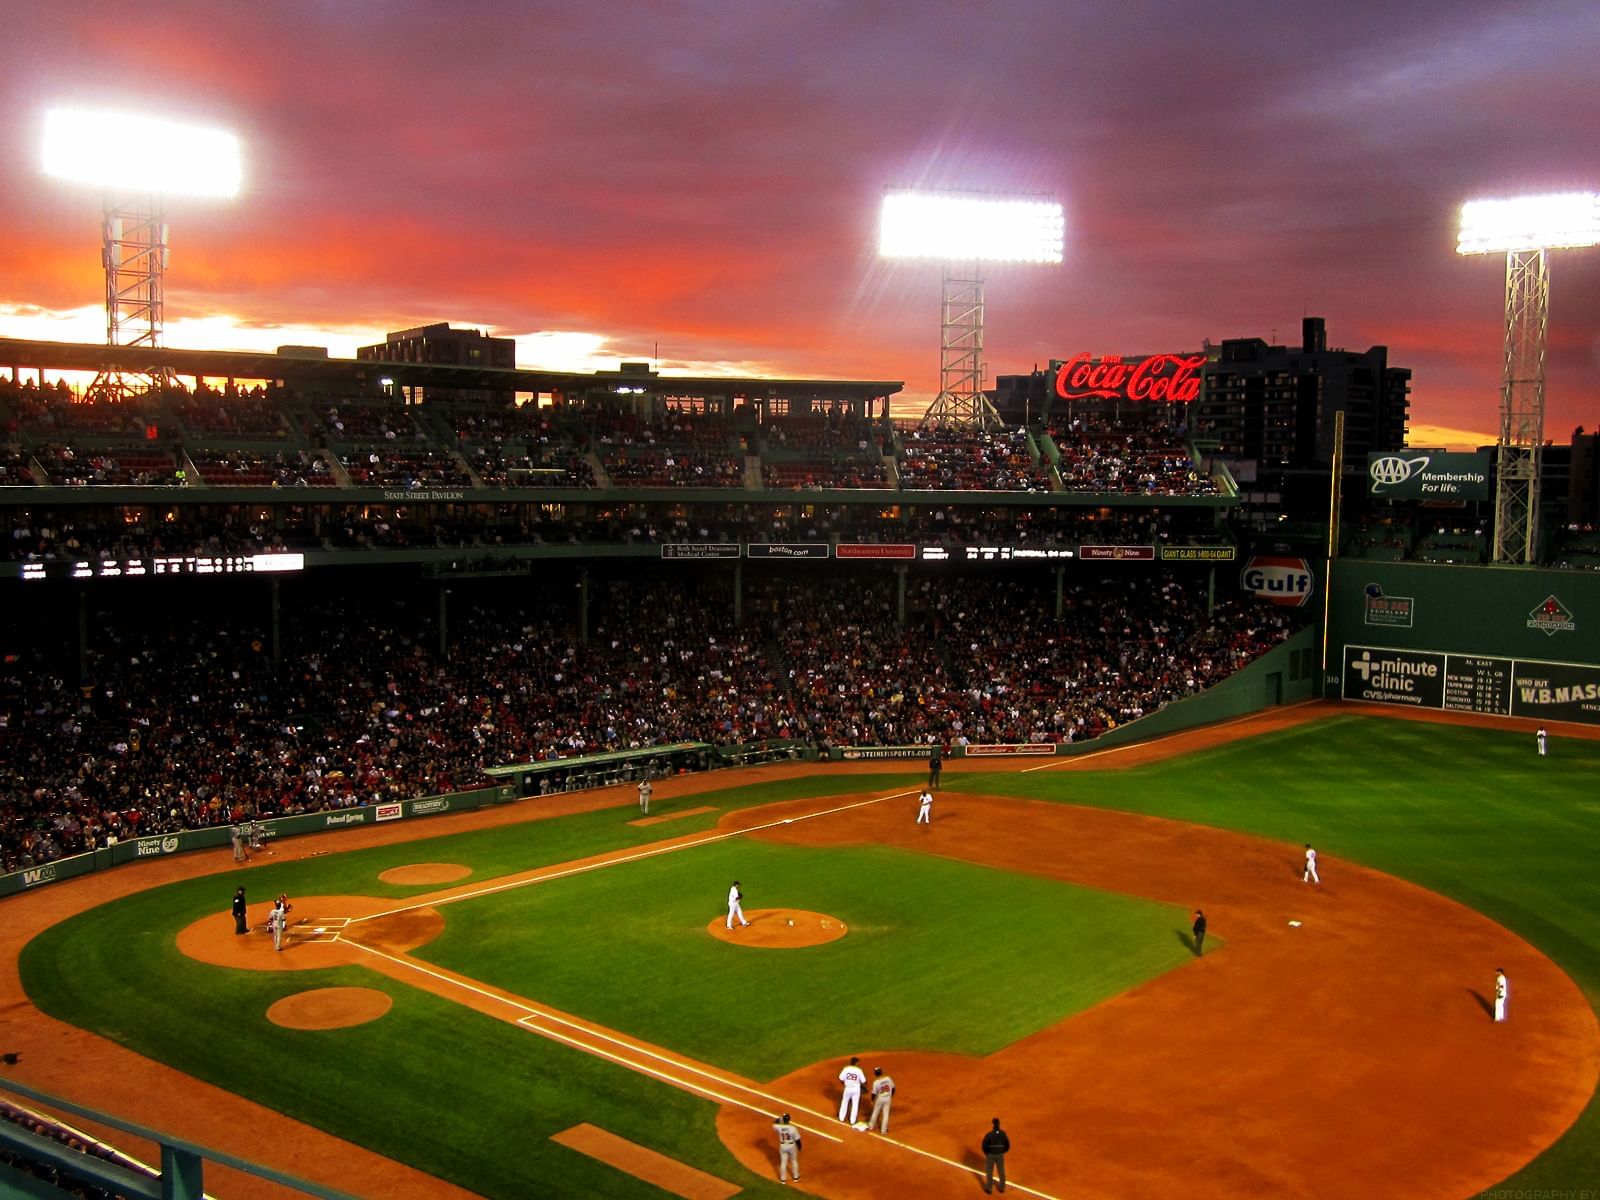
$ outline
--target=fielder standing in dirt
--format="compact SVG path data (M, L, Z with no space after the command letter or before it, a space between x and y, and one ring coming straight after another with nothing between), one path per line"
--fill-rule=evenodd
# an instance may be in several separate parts
M791 1124L791 1119L789 1113L783 1113L773 1127L778 1137L780 1182L786 1183L788 1173L792 1172L794 1180L798 1182L801 1178L798 1157L802 1142L800 1130Z
M869 1132L877 1128L880 1117L882 1121L880 1133L888 1134L891 1105L895 1089L893 1079L886 1075L881 1067L875 1067L870 1093L873 1103L868 1125Z

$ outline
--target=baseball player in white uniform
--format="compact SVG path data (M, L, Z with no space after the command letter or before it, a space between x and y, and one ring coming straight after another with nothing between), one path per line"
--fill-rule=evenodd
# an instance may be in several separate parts
M786 1183L788 1173L792 1171L793 1177L797 1183L800 1179L800 1171L798 1157L802 1141L800 1130L791 1124L791 1119L789 1113L783 1113L773 1127L778 1137L780 1182Z
M727 928L731 930L736 917L741 926L747 926L751 923L745 919L741 906L742 898L739 881L735 880L730 888L728 895L728 905Z
M280 952L283 948L283 938L286 921L286 913L283 908L274 906L268 917L268 926L271 933L275 950Z
M1540 757L1546 756L1547 752L1548 735L1547 731L1544 727L1540 727L1537 731L1536 737L1537 743L1537 752Z
M1494 1022L1502 1022L1506 1021L1506 1009L1509 991L1509 983L1503 967L1499 967L1496 971L1494 999Z
M886 1075L881 1067L875 1067L873 1080L870 1091L873 1104L867 1130L871 1131L878 1127L880 1116L882 1120L880 1133L888 1134L890 1113L895 1088L892 1078Z
M1317 870L1317 853L1311 845L1305 843L1303 882L1319 885L1320 881Z
M933 802L933 795L931 790L925 789L919 795L919 810L916 819L916 823L923 824L931 824L931 806Z
M839 1110L839 1120L854 1124L858 1122L861 1091L866 1081L865 1074L858 1064L860 1060L856 1057L852 1057L848 1065L841 1070L838 1077L844 1089ZM846 1117L847 1110L850 1115Z
M642 814L649 815L649 804L652 793L652 785L648 778L640 781L637 787L639 807Z

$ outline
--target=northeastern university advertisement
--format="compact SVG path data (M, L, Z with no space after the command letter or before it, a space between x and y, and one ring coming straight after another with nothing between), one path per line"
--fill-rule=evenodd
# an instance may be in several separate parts
M1564 721L1600 725L1600 579L1591 572L1374 562L1345 559L1336 562L1329 629L1330 659L1326 691L1349 700L1557 722Z

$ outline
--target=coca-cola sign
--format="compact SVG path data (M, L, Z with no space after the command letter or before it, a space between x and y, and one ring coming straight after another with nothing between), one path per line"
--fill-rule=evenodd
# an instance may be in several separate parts
M1127 359L1115 354L1097 358L1082 352L1059 364L1056 371L1055 392L1061 398L1068 401L1095 398L1172 403L1188 403L1198 399L1206 356L1202 354L1186 355L1166 354Z

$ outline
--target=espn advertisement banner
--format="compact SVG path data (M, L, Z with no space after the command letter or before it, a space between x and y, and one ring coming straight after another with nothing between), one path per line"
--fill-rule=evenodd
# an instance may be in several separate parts
M400 819L404 816L403 804L399 802L394 802L377 805L375 811L376 820L380 822Z
M1028 744L995 744L969 745L964 748L964 756L969 757L1010 756L1055 756L1056 746L1050 743L1030 743Z

